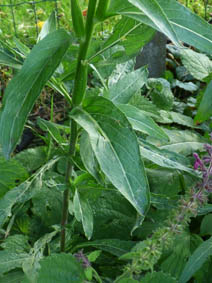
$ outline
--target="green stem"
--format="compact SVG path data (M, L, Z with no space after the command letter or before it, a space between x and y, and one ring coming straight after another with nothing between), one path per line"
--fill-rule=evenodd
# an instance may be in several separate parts
M86 89L87 83L87 67L88 65L86 61L87 57L88 50L90 43L93 31L94 25L94 17L96 9L97 0L89 0L88 10L86 23L85 30L86 34L84 40L81 40L80 45L79 53L77 62L77 66L75 78L75 83L73 92L72 97L73 107L80 105L83 101ZM68 221L68 213L70 193L70 186L74 195L74 190L73 185L69 182L72 175L73 168L73 164L72 159L75 154L75 148L77 140L77 125L75 121L71 119L71 133L69 147L69 153L67 161L66 178L66 189L63 196L63 206L61 224L61 244L60 248L61 252L65 252L65 245L66 235L65 227Z
M74 157L75 153L75 147L77 140L77 125L75 121L71 119L71 132L69 148L69 152L67 160L66 173L66 190L64 191L63 198L63 206L61 224L61 243L60 248L61 252L65 252L65 233L66 235L65 227L67 223L68 219L69 197L70 199L70 188L72 189L72 193L74 193L73 190L71 182L70 184L70 179L72 175L73 168L73 164L72 159Z
M97 8L96 17L98 20L103 21L105 19L109 5L110 5L110 0L99 0L99 3Z
M87 84L87 70L88 66L87 61L87 55L92 35L94 26L94 14L95 16L96 6L97 0L90 0L89 3L87 17L85 30L86 32L85 40L80 43L79 53L78 57L77 64L75 79L75 83L72 96L73 105L76 106L81 104L84 98Z

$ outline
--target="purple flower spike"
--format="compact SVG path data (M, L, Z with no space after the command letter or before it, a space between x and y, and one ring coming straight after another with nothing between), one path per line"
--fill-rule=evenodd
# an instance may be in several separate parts
M202 161L200 159L198 154L196 153L193 154L193 155L195 159L194 168L194 170L197 170L200 166L200 168L203 172L204 169L204 166Z

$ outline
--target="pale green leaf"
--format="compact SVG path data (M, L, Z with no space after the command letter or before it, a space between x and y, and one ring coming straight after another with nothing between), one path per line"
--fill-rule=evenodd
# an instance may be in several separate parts
M56 18L55 11L53 11L48 19L47 19L42 27L42 28L38 36L37 41L37 42L41 40L50 33L55 31L56 29Z
M124 103L122 104L128 103L131 98L137 91L141 89L141 88L146 82L148 74L147 68L146 67L142 67L142 68L127 74L125 76L121 77L119 81L111 86L108 91L109 93L109 98L112 102L117 103Z
M202 80L207 77L212 73L212 61L204 54L198 53L190 49L185 49L181 51L181 59L183 64L186 68L189 73L195 78L199 80Z
M144 167L140 157L138 144L136 136L124 114L110 101L102 97L96 97L85 100L84 109L78 107L73 109L70 116L82 127L86 130L89 135L92 148L102 170L111 182L127 199L136 209L141 215L145 214L149 206L149 189Z
M140 140L140 152L142 157L145 158L158 165L165 168L176 169L181 170L187 172L192 175L197 176L196 172L192 169L186 166L185 164L187 164L187 160L185 157L174 152L169 151L164 149L160 149L142 140L141 142Z
M117 107L124 113L131 124L134 130L143 132L144 133L151 136L164 140L168 140L168 137L163 131L154 121L152 118L144 114L144 112L133 106L128 104L118 104Z
M87 199L83 198L84 197L80 195L76 189L73 202L74 209L74 213L77 220L77 221L82 222L84 232L89 241L90 240L92 236L93 230L93 215L91 207Z
M166 80L162 78L154 79L156 78L149 78L147 82L147 87L149 88L151 97L153 102L158 108L166 110L171 110L173 106L174 99L173 92L172 94L170 83Z
M20 268L21 267L24 260L26 260L30 259L30 255L26 253L19 253L8 251L0 251L0 275L16 268Z

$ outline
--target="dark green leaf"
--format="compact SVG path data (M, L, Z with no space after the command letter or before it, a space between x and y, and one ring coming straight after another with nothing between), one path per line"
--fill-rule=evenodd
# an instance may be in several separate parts
M40 261L40 265L41 265L38 275L37 283L51 283L55 282L72 283L70 282L77 283L83 283L85 279L84 271L73 255L69 254L55 254L50 256L49 256Z
M45 37L50 33L55 31L56 29L56 18L55 11L53 11L48 19L47 19L42 27L42 28L38 36L37 42L38 41L39 41L43 39Z
M169 273L164 273L160 271L161 272L157 272L147 273L142 279L142 283L157 283L161 282L166 283L177 283L176 279L172 277Z
M200 230L200 234L203 236L207 235L211 235L212 237L212 214L209 214L205 216L204 217L201 223Z
M179 282L180 283L185 283L189 281L189 280L199 269L212 253L212 236L211 238L201 244L195 251L191 256L188 261L180 277Z
M211 81L208 85L202 99L196 115L194 121L197 123L201 123L205 121L206 120L210 119L212 115L212 79Z
M10 82L6 90L3 100L3 106L0 118L0 142L1 142L4 155L8 158L18 142L22 132L26 119L42 89L57 67L68 48L70 43L70 36L63 30L58 30L48 35L34 47L26 59L22 68L14 78Z

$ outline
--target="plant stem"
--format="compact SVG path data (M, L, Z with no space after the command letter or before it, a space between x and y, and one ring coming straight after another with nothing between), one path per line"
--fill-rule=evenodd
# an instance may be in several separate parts
M84 96L86 90L87 82L87 61L86 63L88 49L90 44L94 26L94 17L96 9L97 0L89 0L88 10L86 23L85 30L86 34L84 40L81 40L80 45L76 72L73 92L72 96L73 108L79 105L83 102ZM72 196L74 193L74 189L70 181L71 175L72 177L73 165L72 159L75 154L75 148L77 140L77 125L75 121L71 119L71 133L69 147L69 152L67 161L66 178L66 189L63 196L63 204L61 224L61 239L60 248L61 252L65 252L65 246L66 234L65 227L68 221L68 213L70 193L70 187L72 190Z
M70 139L69 152L67 161L66 174L66 190L64 191L63 198L63 206L61 224L61 239L60 248L61 252L64 252L65 250L65 227L67 223L68 219L69 197L70 199L70 186L72 190L72 186L70 182L70 179L72 175L73 167L72 157L74 157L75 153L75 147L77 139L77 125L75 121L73 120L71 120L71 134ZM73 190L72 193L74 193Z

